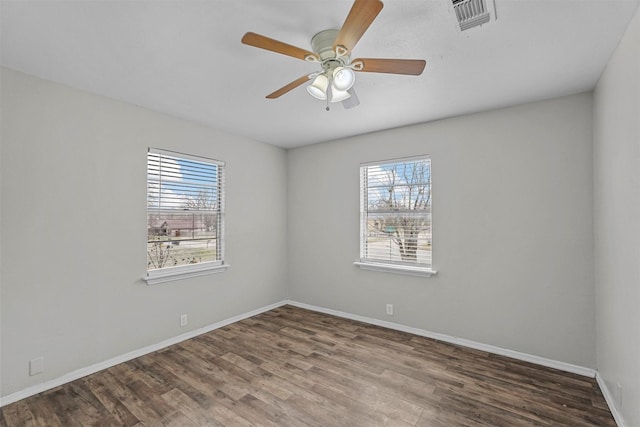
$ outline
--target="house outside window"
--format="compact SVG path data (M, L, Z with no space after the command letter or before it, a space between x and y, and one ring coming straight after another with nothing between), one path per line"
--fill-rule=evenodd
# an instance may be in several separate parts
M221 271L226 267L224 261L224 204L225 163L217 160L163 150L149 148L147 156L147 276L145 280L150 284Z
M362 164L360 168L360 187L361 191L360 210L360 259L355 264L364 269L391 272L421 276L429 276L435 272L432 268L432 220L431 159L427 156L391 160Z

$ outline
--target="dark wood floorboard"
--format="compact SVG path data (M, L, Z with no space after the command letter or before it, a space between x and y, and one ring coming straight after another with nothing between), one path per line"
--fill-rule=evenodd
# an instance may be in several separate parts
M284 306L222 328L3 407L0 412L0 426L126 426L130 427L157 426L296 426L393 426L466 427L489 426L615 426L615 422L594 379L584 377L434 340L289 306Z

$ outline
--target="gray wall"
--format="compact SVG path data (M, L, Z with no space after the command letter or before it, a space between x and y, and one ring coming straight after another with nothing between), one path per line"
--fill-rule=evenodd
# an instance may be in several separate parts
M286 298L286 151L111 100L2 68L1 254L1 299L2 375L1 392L3 396L73 371ZM227 162L226 258L232 267L224 273L150 286L141 281L146 271L146 151L149 146L220 159ZM44 355L46 373L28 377L28 360ZM188 313L189 327L179 328L179 314Z
M600 80L596 88L594 98L594 194L596 311L597 325L597 364L599 372L616 401L616 406L629 426L640 426L640 10L638 10ZM618 385L622 386L622 398L619 402Z
M339 140L288 151L289 245L289 292L292 300L453 336L595 369L595 320L593 271L592 174L592 95L579 95ZM433 175L433 263L438 275L427 278L364 271L351 264L359 257L359 163L422 154L431 154ZM394 303L394 317L384 315L385 303Z
M630 426L640 424L640 366L640 266L640 194L639 19L637 14L592 97L584 94L372 134L290 150L282 150L2 68L2 131L0 167L0 267L1 373L0 394L4 396L70 372L286 298L598 369L612 391L619 382L625 390L621 410ZM227 261L233 266L224 273L149 287L141 279L145 272L145 158L148 145L227 160ZM359 163L421 154L432 155L434 179L434 268L440 272L429 279L360 270L351 264L358 256ZM45 356L46 374L28 377L28 359ZM189 313L189 327L178 328L178 315ZM383 314L386 302L396 305L393 318Z

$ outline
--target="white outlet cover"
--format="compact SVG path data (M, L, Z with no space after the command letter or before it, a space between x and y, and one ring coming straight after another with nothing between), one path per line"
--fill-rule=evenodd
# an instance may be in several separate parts
M31 376L39 374L44 372L44 357L39 357L29 361L29 375Z

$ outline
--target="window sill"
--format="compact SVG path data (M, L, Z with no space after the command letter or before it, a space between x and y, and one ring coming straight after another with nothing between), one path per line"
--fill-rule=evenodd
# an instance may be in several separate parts
M153 285L165 282L200 276L217 273L221 273L227 270L231 266L227 264L219 264L204 263L187 266L172 267L149 271L144 279L148 285Z
M364 270L399 274L423 277L430 277L438 272L430 268L391 264L368 262L357 261L353 264Z

